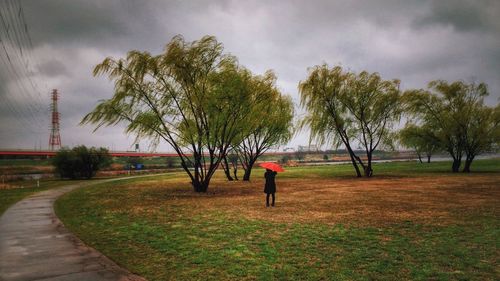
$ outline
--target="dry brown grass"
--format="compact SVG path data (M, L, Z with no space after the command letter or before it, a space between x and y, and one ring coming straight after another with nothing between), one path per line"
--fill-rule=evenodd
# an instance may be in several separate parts
M277 179L278 190L276 208L265 208L265 195L263 191L263 180L257 179L251 182L228 182L220 178L214 179L208 194L195 194L189 187L188 182L177 180L150 181L127 186L128 194L135 194L137 200L133 200L132 208L136 214L153 213L159 208L181 208L184 213L201 214L208 211L215 211L242 216L251 219L288 223L297 223L318 222L332 224L336 223L378 226L411 221L418 223L442 225L452 223L458 223L477 213L492 212L500 217L500 174L478 174L472 175L400 178L396 177L381 177L369 179L342 178L330 179L311 178L305 179Z
M20 174L33 173L50 173L54 171L54 168L51 166L26 166L10 165L6 165L4 166L0 166L0 174L5 175L17 174L22 173Z

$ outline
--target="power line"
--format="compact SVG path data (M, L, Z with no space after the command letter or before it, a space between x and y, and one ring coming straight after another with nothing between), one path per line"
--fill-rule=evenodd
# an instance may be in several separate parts
M33 49L34 49L32 41L30 34L28 25L25 18L24 11L22 7L21 2L19 2L20 9L20 13L21 17L20 18L24 28L24 32L27 38L29 46L28 51L29 55L32 59L34 62L34 67L39 70L41 69L38 60L33 54ZM44 83L44 91L48 91L48 87L46 83Z
M14 80L17 87L20 91L17 93L25 99L25 104L21 105L17 98L13 100L6 97L5 105L8 111L12 113L15 117L16 122L24 124L24 128L34 133L33 126L38 129L42 128L44 124L42 124L39 115L44 113L42 105L41 94L33 96L32 91L28 90L29 86L26 85L26 79L35 92L39 91L30 77L29 61L25 56L23 49L27 49L26 35L23 36L23 32L16 26L16 21L13 12L15 13L15 8L12 1L10 7L0 5L1 9L0 13L1 23L3 27L3 32L6 37L0 35L0 39L1 45L4 55L0 55L6 67L2 68L5 70L9 80ZM22 23L19 19L23 17L22 13L22 9L19 9L18 18L17 22ZM7 44L2 37L8 40L12 44ZM17 43L17 49L12 45Z
M6 7L3 10L5 14L6 10L11 20L10 22L10 26L12 29L12 36L10 35L9 30L9 25L6 26L7 35L9 39L13 42L13 38L16 40L19 50L16 54L20 65L23 66L22 69L27 80L32 88L34 92L38 93L38 98L40 103L43 103L39 89L35 82L31 79L31 75L29 63L29 58L26 57L23 52L23 48L27 50L27 43L25 39L26 35L24 37L23 34L24 34L21 21L20 20L22 11L19 7L16 18L16 9L13 2L11 2L11 5ZM27 93L30 94L30 92Z
M25 108L28 110L29 114L32 119L37 119L31 103L28 103L28 107L20 105L18 100L14 98L13 102L17 103L16 104L16 107L21 108ZM13 77L12 72L10 72L10 75L8 75L10 79L8 80L14 80L17 85L18 88L23 91L23 90L26 91L26 87L23 83L19 81L18 77ZM7 57L7 62L3 56L2 55L2 59L6 64L8 63L6 62L11 63L10 56L9 58L8 53L6 53ZM2 46L5 52L5 43L4 45L2 41ZM10 71L11 71L9 68L4 68L5 70ZM26 115L22 114L24 115L19 117L22 118ZM17 74L14 69L15 76L16 75L17 76ZM11 101L8 97L7 100ZM35 122L38 120L34 120Z
M23 11L22 6L20 1L15 1L11 0L12 8L16 14L16 17L18 25L18 29L20 36L21 41L20 44L24 49L24 53L25 54L20 54L25 58L26 62L26 68L29 72L31 65L31 69L35 69L35 66L40 70L39 65L33 54L33 47L31 37L28 30L28 26L25 20ZM35 81L30 81L35 84L34 87L40 98L42 98L39 88L39 84ZM30 60L37 65L33 66L30 62ZM13 4L18 2L19 6L18 7ZM26 56L23 55L27 54Z

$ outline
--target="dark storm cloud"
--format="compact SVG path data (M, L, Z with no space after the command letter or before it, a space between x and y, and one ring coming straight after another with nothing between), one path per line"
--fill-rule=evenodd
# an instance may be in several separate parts
M430 80L443 79L451 81L475 79L489 84L491 97L486 100L491 104L496 104L500 95L500 22L497 18L500 13L500 1L437 0L433 1L368 0L358 1L345 0L327 1L262 1L254 0L244 1L230 0L216 1L194 0L190 1L78 0L21 1L35 48L33 52L39 63L34 79L38 80L48 106L50 89L58 88L61 93L60 105L63 140L68 145L81 143L127 149L134 139L121 134L122 126L99 130L93 135L91 126L77 126L82 117L94 108L98 100L109 98L113 92L113 83L103 77L93 78L91 69L106 57L123 57L127 51L134 49L148 51L157 55L174 35L182 34L188 42L213 34L225 47L225 51L237 56L241 64L258 74L272 68L277 73L279 87L298 103L297 82L306 78L307 68L321 63L340 64L354 71L366 70L380 73L385 79L400 78L404 89L425 87ZM17 131L16 138L10 141L9 146L32 146L29 134L11 124L13 116L0 112L0 130ZM0 85L0 97L8 91L12 97L15 89L12 79L2 74L1 81L11 82L7 88ZM292 141L292 145L305 144L309 136L301 134Z
M49 60L44 62L39 65L38 70L39 72L44 73L44 75L51 77L52 76L58 76L63 75L63 76L68 74L68 70L64 63L54 58L54 59Z
M497 31L498 26L495 22L497 20L499 9L498 1L490 0L483 1L465 0L435 0L431 2L429 13L415 19L413 24L417 27L431 27L435 25L439 25L450 26L460 32L475 31Z
M124 36L128 34L127 16L120 10L120 1L76 1L54 0L46 0L42 1L24 1L24 10L29 27L31 28L33 40L35 44L63 44L69 42L95 43L93 41L102 41L109 37Z

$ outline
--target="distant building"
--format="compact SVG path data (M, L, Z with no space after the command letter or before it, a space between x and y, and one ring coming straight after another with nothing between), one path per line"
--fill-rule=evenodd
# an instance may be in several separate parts
M275 146L277 145L273 146L270 146L268 150L270 152L275 152L279 150L279 146Z
M319 151L319 149L317 145L315 144L310 144L312 145L304 146L299 145L297 151L302 152L314 152Z
M291 147L286 147L282 150L285 152L287 152L291 151L291 152L295 151L295 148Z

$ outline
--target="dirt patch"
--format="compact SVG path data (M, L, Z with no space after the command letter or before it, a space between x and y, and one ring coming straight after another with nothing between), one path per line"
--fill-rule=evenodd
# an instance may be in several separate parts
M278 190L276 208L265 208L265 195L263 191L264 180L258 179L251 182L230 182L220 179L214 180L208 193L199 195L191 191L187 182L170 180L152 183L145 183L126 187L136 197L131 208L139 213L160 208L177 208L189 213L203 213L207 210L224 212L236 216L241 216L252 219L288 223L305 223L309 222L336 223L377 226L409 221L426 224L440 224L459 223L479 214L493 214L500 217L500 174L475 174L471 175L422 177L377 177L370 179L340 178L332 179L277 179Z

